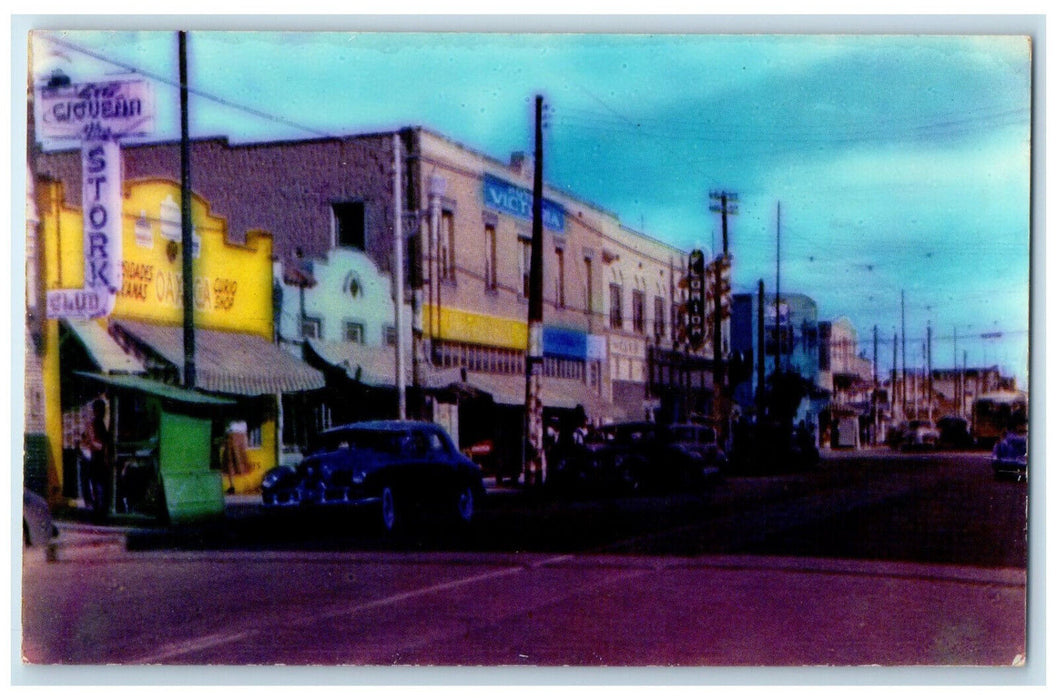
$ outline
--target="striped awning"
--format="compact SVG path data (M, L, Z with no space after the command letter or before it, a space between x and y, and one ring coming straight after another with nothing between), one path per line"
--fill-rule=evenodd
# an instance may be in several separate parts
M542 400L545 407L559 409L572 409L579 405L583 407L588 417L605 422L627 418L625 409L607 401L600 396L586 384L580 380L544 377L542 383ZM465 382L491 395L496 404L516 406L525 406L525 379L524 375L497 374L468 372Z
M232 395L255 396L320 389L326 385L323 374L257 335L195 328L195 387L205 391ZM183 327L152 324L138 321L112 320L112 324L123 334L156 354L175 367L182 378L184 364Z
M103 374L142 374L146 371L143 363L125 351L99 322L90 320L63 319L62 323L84 348L90 358Z
M306 341L311 351L326 364L343 370L349 378L368 386L394 388L396 384L396 348L392 346L372 346L351 342L326 342L310 339ZM443 388L461 381L462 373L458 368L446 369L420 368L420 387L427 389ZM404 385L409 388L413 383L413 367L409 358L404 367Z

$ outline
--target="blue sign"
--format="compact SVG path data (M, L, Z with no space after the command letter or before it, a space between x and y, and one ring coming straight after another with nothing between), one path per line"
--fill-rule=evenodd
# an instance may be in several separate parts
M585 332L569 329L544 326L543 331L543 352L545 356L554 356L578 359L587 359L588 337Z
M483 197L485 206L524 219L531 221L532 217L532 204L533 196L531 191L485 173L483 184ZM542 220L545 227L555 232L564 233L564 222L565 214L564 209L560 204L544 199L542 203Z

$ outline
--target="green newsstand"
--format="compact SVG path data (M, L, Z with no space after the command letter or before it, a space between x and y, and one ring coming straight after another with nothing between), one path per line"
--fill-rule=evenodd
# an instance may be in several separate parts
M75 371L80 378L96 382L105 386L110 402L110 428L113 438L113 465L108 512L111 517L145 517L175 523L206 520L221 517L224 512L222 476L212 465L215 423L222 417L223 409L235 405L234 401L171 385L136 375L107 375Z

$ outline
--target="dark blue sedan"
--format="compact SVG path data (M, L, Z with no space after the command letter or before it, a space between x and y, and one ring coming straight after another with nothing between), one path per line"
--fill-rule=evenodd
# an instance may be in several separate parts
M389 532L397 529L413 515L425 510L443 514L464 525L471 522L484 492L480 468L457 450L448 434L440 427L432 423L411 421L371 421L335 427L322 433L310 453L296 468L278 467L267 471L262 482L262 497L265 507L320 506L360 506L377 508L382 528Z
M995 445L992 452L992 469L996 479L1006 477L1018 480L1026 480L1027 476L1028 447L1027 443L1028 439L1026 433L1011 432Z

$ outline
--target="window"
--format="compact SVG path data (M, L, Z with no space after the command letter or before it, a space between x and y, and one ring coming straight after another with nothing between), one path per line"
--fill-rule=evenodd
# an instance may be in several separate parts
M645 293L639 290L633 290L632 295L632 320L633 330L637 333L644 333L645 327L645 317L644 313L645 299Z
M565 299L565 278L564 251L561 247L555 250L556 260L556 296L555 303L557 308L564 308L566 304Z
M521 290L521 296L528 298L529 294L531 262L531 241L529 238L519 237L520 254L519 259L519 263L522 281Z
M497 287L497 255L496 228L494 224L490 223L485 223L485 289L494 291Z
M585 272L585 312L589 317L593 315L593 304L592 295L593 277L592 258L584 258Z
M364 327L362 323L347 321L344 324L344 340L347 342L364 344Z
M316 317L312 317L304 316L301 321L301 337L305 339L321 339L322 322L320 318Z
M659 342L665 337L666 331L666 325L665 321L666 313L666 307L665 298L656 295L654 303L654 333L655 341Z
M332 204L335 229L335 242L338 247L346 247L365 250L365 210L363 202L340 202Z
M680 320L681 316L680 309L680 304L673 302L671 306L671 339L673 343L678 343L680 339Z
M454 215L453 211L443 210L441 216L441 226L438 235L438 256L439 276L441 280L454 282L455 278L455 234Z
M621 329L623 326L622 303L622 289L620 285L614 283L610 285L610 307L609 311L610 323L610 327L616 329Z
M383 335L384 341L387 346L394 347L397 343L396 327L392 325L385 325L383 329Z
M247 447L251 449L257 449L261 448L263 444L262 435L262 421L258 418L248 420L247 442Z

